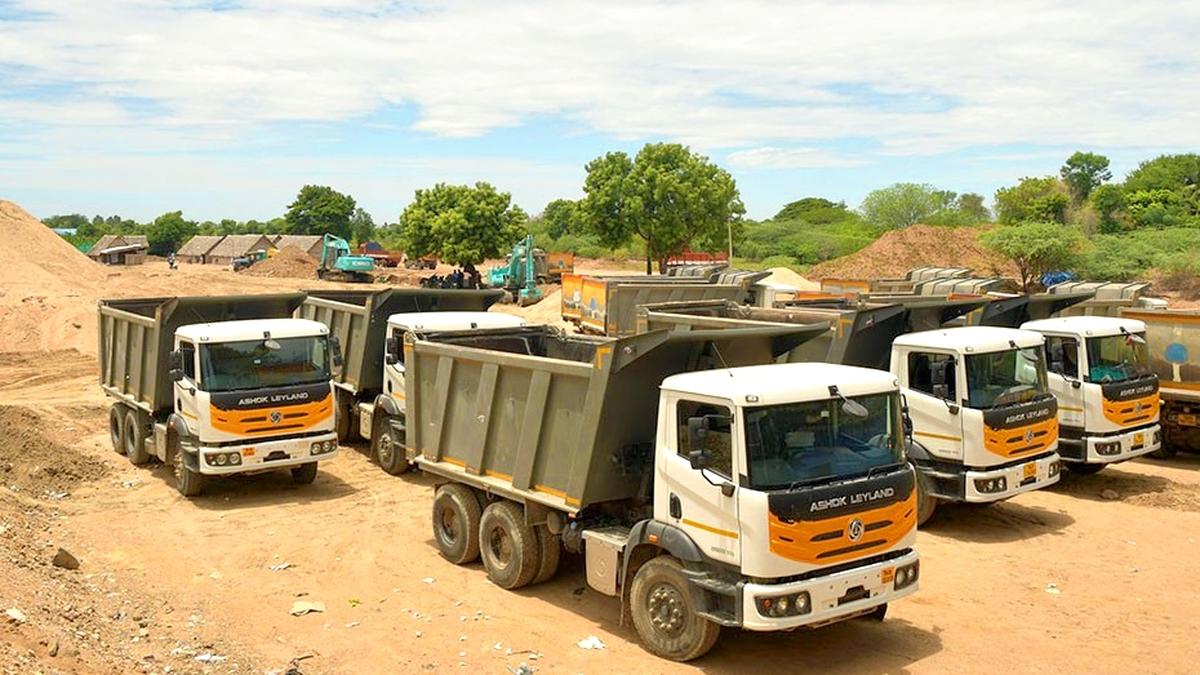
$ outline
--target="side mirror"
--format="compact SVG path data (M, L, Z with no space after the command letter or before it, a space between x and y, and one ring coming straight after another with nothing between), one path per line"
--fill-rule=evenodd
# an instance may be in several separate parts
M176 370L182 370L184 367L184 362L183 355L181 350L176 349L169 353L169 368Z
M1082 381L1079 379L1074 379L1070 379L1071 385L1074 389L1079 389L1082 385Z
M184 374L182 369L178 368L173 368L169 370L169 375L174 382L178 382L184 380Z
M385 341L385 353L394 357L398 357L401 352L401 342L399 336L390 336Z
M932 392L935 397L945 400L949 398L949 385L942 383L935 383L932 387Z
M385 363L388 365L397 365L398 361L397 357L391 353L385 353Z
M708 468L711 462L711 457L707 450L693 450L688 453L688 458L692 469L697 470L702 470Z
M331 361L334 368L341 368L344 363L340 340L335 336L331 336L329 339L329 343L331 351Z
M1060 374L1065 374L1065 362L1061 360L1052 360L1050 362L1048 370L1055 373Z
M708 417L704 416L698 417L689 417L687 423L688 445L691 450L690 457L705 446L710 424ZM703 468L695 466L695 458L691 459L694 468Z

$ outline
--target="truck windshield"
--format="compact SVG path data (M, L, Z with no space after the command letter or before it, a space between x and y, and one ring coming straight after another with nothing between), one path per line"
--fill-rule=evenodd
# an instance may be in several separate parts
M903 458L898 394L888 393L851 398L868 409L867 417L856 417L844 411L841 399L833 399L746 409L746 440L750 487L758 489L784 489L798 485L866 474L873 469L898 464Z
M316 383L330 380L328 339L324 336L269 339L201 345L201 385L205 391L218 392Z
M1028 402L1048 395L1043 347L1039 346L965 356L968 390L968 405L975 409L988 409Z
M1088 378L1091 383L1110 383L1139 378L1150 374L1147 350L1145 343L1136 341L1126 334L1087 339L1087 352L1089 372Z

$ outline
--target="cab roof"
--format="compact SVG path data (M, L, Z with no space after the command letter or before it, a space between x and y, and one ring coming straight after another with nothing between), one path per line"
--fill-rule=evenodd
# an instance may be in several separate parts
M408 330L427 330L431 331L450 330L466 330L480 328L507 328L526 326L525 320L519 316L498 312L476 311L434 311L432 312L415 312L394 314L388 317L388 326L399 327Z
M768 405L830 399L829 385L836 385L843 395L854 396L883 393L898 390L898 380L888 371L844 365L813 362L760 365L718 369L677 374L663 380L660 389L686 395L698 395L732 400L736 405ZM746 397L757 397L756 402Z
M225 321L220 322L184 325L175 330L178 337L201 343L219 343L263 339L266 332L273 338L310 337L328 334L328 328L323 324L312 320L292 318L281 318L277 319L260 319Z
M1028 330L1086 336L1107 336L1120 335L1123 329L1130 333L1142 333L1146 330L1144 322L1139 320L1100 316L1068 316L1032 321L1022 324L1021 329Z
M968 326L917 332L899 336L893 341L894 346L913 348L925 348L952 351L961 354L996 352L1011 349L1014 343L1019 348L1041 346L1045 341L1040 333L1020 329L985 326Z

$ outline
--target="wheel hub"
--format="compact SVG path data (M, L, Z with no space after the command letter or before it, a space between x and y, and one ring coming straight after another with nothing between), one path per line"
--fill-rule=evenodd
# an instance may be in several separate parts
M377 453L380 464L386 466L390 466L393 460L394 446L390 434L384 432L379 441Z
M507 567L511 560L512 556L512 545L510 540L502 528L493 528L489 538L489 545L493 558L503 567Z
M659 584L651 590L648 600L648 613L652 624L658 632L670 635L678 634L684 627L684 617L685 607L684 600L678 589L671 585L665 584Z
M183 450L179 448L175 450L172 463L172 471L177 482L178 481L182 481L183 477L184 467Z
M458 538L458 522L452 509L447 508L442 510L440 520L440 526L443 537L450 543L456 542Z

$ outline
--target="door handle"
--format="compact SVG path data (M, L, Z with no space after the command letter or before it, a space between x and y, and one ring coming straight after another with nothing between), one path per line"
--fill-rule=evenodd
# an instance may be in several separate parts
M682 518L682 512L680 498L672 492L669 497L669 515L673 518L677 519Z

